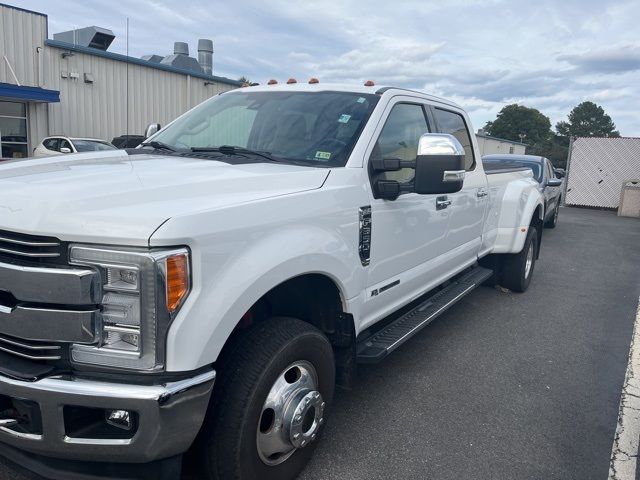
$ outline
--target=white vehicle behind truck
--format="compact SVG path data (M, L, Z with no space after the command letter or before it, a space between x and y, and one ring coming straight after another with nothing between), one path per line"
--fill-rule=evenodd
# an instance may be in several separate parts
M0 454L48 478L178 478L184 453L190 451L201 465L201 479L294 479L309 460L329 412L335 384L349 388L358 364L379 362L481 283L496 282L516 292L527 290L540 251L544 203L529 169L484 171L468 115L454 103L418 92L369 84L361 87L317 84L272 85L238 89L210 99L163 128L137 150L95 152L0 164Z

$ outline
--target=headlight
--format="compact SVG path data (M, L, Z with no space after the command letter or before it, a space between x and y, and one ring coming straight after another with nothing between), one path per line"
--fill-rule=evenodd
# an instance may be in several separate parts
M102 278L101 322L98 345L73 344L71 348L71 358L74 363L98 365L120 368L151 371L163 368L165 359L165 343L167 331L173 317L182 305L190 290L190 276L189 251L184 248L167 251L151 251L121 250L74 245L70 250L70 263L94 267L100 271Z

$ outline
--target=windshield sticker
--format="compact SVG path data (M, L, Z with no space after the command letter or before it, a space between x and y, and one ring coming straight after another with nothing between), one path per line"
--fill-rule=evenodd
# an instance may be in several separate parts
M357 103L364 103L366 99L365 97L360 97L357 99Z
M343 114L339 117L338 122L343 123L348 123L351 117L352 116L347 114Z
M325 160L329 160L331 156L331 152L329 152L317 151L315 157L316 159Z

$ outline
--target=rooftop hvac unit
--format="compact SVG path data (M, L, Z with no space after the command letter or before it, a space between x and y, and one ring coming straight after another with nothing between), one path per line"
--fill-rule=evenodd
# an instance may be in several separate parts
M110 30L95 26L87 27L54 34L54 40L81 46L93 48L105 51L108 49L115 37L114 33Z

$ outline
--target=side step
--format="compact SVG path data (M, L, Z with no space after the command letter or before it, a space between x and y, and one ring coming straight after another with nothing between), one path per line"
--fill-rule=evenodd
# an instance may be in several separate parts
M359 343L356 348L358 363L376 363L380 361L467 294L492 276L493 270L478 266L454 280L447 286L428 298L416 307L371 336Z

